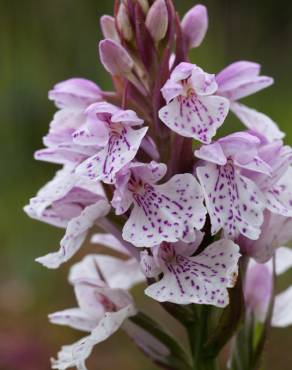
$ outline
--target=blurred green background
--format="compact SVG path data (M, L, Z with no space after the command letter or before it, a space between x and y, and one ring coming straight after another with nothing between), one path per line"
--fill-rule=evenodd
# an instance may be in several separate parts
M41 138L47 131L49 122L55 109L47 99L47 91L58 81L77 76L92 79L104 88L110 88L110 80L100 64L97 55L97 42L100 38L99 19L101 14L112 14L113 0L0 0L0 102L1 122L0 126L1 150L0 160L2 171L0 186L1 219L0 226L1 262L0 279L0 370L49 370L49 357L55 354L61 344L67 344L79 338L83 334L66 328L56 327L47 323L46 315L50 312L72 306L74 302L73 292L66 282L67 266L57 271L49 271L34 262L35 258L57 248L62 232L44 224L38 223L26 217L22 210L27 201L53 175L56 166L34 161L32 157L34 151L42 146ZM263 64L263 73L274 77L276 82L273 87L247 99L249 105L272 116L287 133L287 143L292 144L292 2L281 0L276 1L248 0L210 0L202 2L208 6L210 19L210 28L203 46L192 52L192 60L209 72L217 72L230 62L241 59L253 60ZM140 354L122 332L96 348L91 361L91 369L154 370L151 363ZM264 370L292 370L292 354L291 349L292 329L274 331L267 348ZM154 303L142 297L141 290L136 292L139 306L150 310L155 315L163 316ZM177 0L176 5L181 15L195 3L189 0ZM75 258L79 260L86 249ZM228 123L240 126L231 119Z

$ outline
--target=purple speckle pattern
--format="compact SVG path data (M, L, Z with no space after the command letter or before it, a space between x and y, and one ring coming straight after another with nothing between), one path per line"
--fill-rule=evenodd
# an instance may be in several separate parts
M230 240L220 240L212 244L198 256L192 257L183 256L179 254L179 249L175 250L172 245L163 245L159 248L164 248L163 258L160 258L160 265L163 277L160 281L149 286L145 291L146 294L156 300L163 302L167 301L179 304L188 304L193 303L214 305L220 307L225 307L229 302L229 298L227 288L233 287L236 281L238 268L237 264L240 256L239 251L239 247Z
M200 186L192 174L183 174L174 176L167 183L160 185L154 185L147 183L142 183L138 190L133 190L133 195L134 207L128 220L123 229L123 238L138 247L151 247L159 244L163 241L174 242L179 239L189 241L194 241L196 237L196 230L200 230L203 226L205 221L206 210L203 204L203 194Z
M172 130L183 136L193 138L201 142L206 144L210 143L212 138L216 133L217 129L222 125L228 113L229 107L229 102L224 98L216 96L198 96L194 93L192 93L186 97L181 95L175 98L163 108L159 112L160 119Z
M133 160L140 146L142 140L146 133L147 128L143 128L135 130L130 127L119 125L118 129L114 129L110 131L108 142L104 148L95 155L85 161L77 168L77 172L85 176L94 181L102 181L110 184L114 183L116 173L123 167Z
M213 234L217 233L220 229L224 229L224 235L229 238L234 239L241 234L252 240L258 239L261 230L260 228L263 222L263 211L265 207L265 200L262 194L255 184L249 179L241 175L231 161L228 161L226 165L222 166L206 162L205 166L197 168L197 174L205 195L206 204L211 220Z

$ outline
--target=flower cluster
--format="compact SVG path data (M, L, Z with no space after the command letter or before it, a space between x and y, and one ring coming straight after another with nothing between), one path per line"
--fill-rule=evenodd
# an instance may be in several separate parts
M201 45L208 27L207 9L202 5L195 5L180 22L171 0L122 0L115 8L115 17L106 15L101 18L101 26L105 39L99 43L100 60L113 79L115 92L103 91L93 82L80 78L73 78L57 84L48 94L58 109L43 140L45 148L36 152L35 159L63 165L56 176L41 189L24 209L30 217L66 229L59 250L38 258L38 262L49 268L57 268L75 255L95 227L100 231L92 236L91 242L113 249L120 257L95 254L89 255L71 268L69 280L75 291L78 307L54 313L49 316L51 322L87 332L87 336L76 343L62 348L52 367L61 370L74 366L81 370L94 345L106 339L121 326L154 361L165 365L169 359L169 350L154 354L144 333L155 336L141 318L129 290L134 284L147 283L145 294L157 301L178 319L180 310L195 312L199 304L225 308L231 301L231 288L242 293L247 314L259 322L266 322L271 305L275 306L271 321L274 326L285 326L292 323L291 308L292 293L291 288L275 297L273 287L274 275L284 273L292 264L292 251L282 245L292 239L292 148L283 144L283 134L275 122L264 114L239 103L241 99L273 84L273 78L260 75L260 65L246 61L235 62L216 74L208 73L188 59L188 51ZM220 137L220 130L231 110L244 125L242 131ZM172 368L187 369L187 362ZM160 337L156 338L162 347L166 345Z

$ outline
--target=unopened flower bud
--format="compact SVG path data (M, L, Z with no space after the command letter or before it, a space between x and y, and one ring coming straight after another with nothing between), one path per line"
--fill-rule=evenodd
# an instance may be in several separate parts
M122 76L128 75L131 71L133 67L134 63L132 59L129 54L124 47L117 43L108 39L104 39L99 44L99 49L100 59L103 65L107 71L113 75L117 75Z
M119 9L117 16L117 22L119 29L123 36L125 40L129 41L132 39L133 35L132 27L130 21L127 9L124 3L121 3Z
M165 37L167 31L168 25L168 13L167 8L165 2L165 0L156 0L151 7L147 15L146 21L146 25L150 33L155 41L159 41Z
M204 38L208 28L208 15L207 10L205 6L200 4L195 6L186 13L182 20L181 25L184 37L186 41L188 48L194 48L199 46L202 42Z
M118 43L120 42L120 39L116 28L115 21L114 17L107 15L105 15L100 18L100 22L101 28L103 35L106 39L109 39L114 41Z
M147 13L149 9L149 5L148 0L137 0L137 1L140 5L142 9L145 14Z

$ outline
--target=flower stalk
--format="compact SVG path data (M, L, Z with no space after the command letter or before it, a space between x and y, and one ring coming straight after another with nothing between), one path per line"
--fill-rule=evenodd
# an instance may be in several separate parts
M30 201L24 210L29 216L65 230L59 249L37 259L45 268L56 269L76 255L85 242L106 247L105 252L89 254L71 267L68 280L74 290L77 302L76 307L49 314L51 323L68 326L87 333L82 339L70 345L63 346L51 365L53 369L64 370L74 367L78 370L87 370L86 362L95 345L107 339L119 329L124 330L138 348L160 368L171 370L219 370L219 358L224 348L230 348L231 370L259 370L270 326L283 327L292 324L292 287L278 294L275 289L275 279L292 267L292 250L284 246L292 239L292 148L283 143L284 134L270 117L242 104L240 100L271 85L274 79L260 74L260 64L247 61L234 62L218 73L210 73L189 60L190 49L199 47L206 34L209 20L206 6L196 4L181 20L171 0L115 0L113 16L103 15L100 22L104 38L99 44L100 60L113 81L114 91L104 91L92 81L80 78L69 79L55 85L48 95L58 109L43 140L45 147L34 154L36 159L61 165L54 177ZM131 289L138 284L143 286L145 295L181 324L189 341L189 347L184 348L170 330L140 310L131 293ZM230 126L228 135L222 136L221 126L227 127L226 117L232 113L242 122L243 128L238 133ZM96 232L96 226L104 232Z

